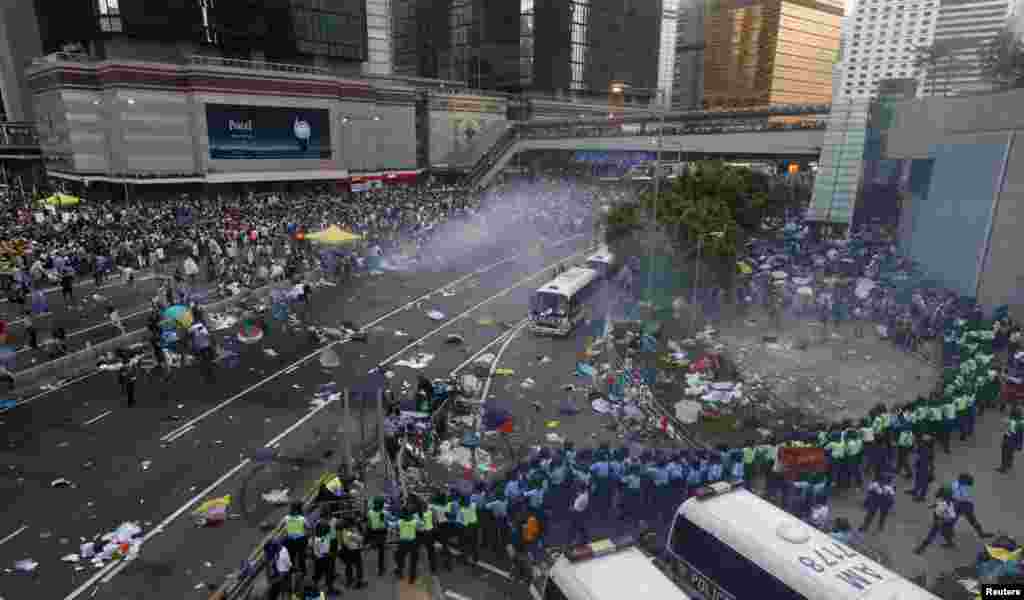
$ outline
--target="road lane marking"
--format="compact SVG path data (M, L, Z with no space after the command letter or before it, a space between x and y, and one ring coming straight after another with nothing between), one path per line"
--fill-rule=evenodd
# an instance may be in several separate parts
M212 492L251 463L251 459L247 458L225 473L219 478L196 495L157 525L139 540L140 548L156 535L163 533L167 526L206 497ZM133 561L122 559L116 562L109 563L98 571L88 580L65 597L65 600L72 600L80 595L97 582L107 583Z
M99 415L83 423L84 426L87 426L97 422L102 419L111 414L113 410L107 410Z
M107 288L129 285L125 279L124 280L104 285L94 289L98 290L109 289ZM135 283L161 278L163 277L153 274L135 278ZM95 286L94 280L86 280L72 286L78 288L90 286ZM47 295L61 290L60 285L43 289L43 293ZM0 304L5 304L11 302L6 296L0 299Z
M24 525L4 538L0 539L0 546L10 541L17 536L23 532L28 529L28 525Z
M96 370L68 380L55 387L43 391L35 395L15 403L15 404L5 408L0 408L0 415L10 411L18 407L33 401L65 388L71 385L102 373L103 371Z
M386 365L407 352L411 349L422 345L422 342L454 324L479 308L499 298L505 296L513 290L532 280L536 279L549 271L554 266L573 260L579 256L585 255L593 249L589 247L548 265L525 278L506 288L457 315L421 337L411 342L397 352L378 362L378 364ZM520 328L525 324L520 322Z
M72 338L105 327L109 327L113 329L115 326L108 320L104 320L104 321L96 323L80 329L67 333L67 338ZM121 317L122 321L134 318L147 312L151 309L142 309L140 310L126 314ZM19 354L33 350L29 347L24 347L17 350L15 354Z
M494 359L491 364L488 376L484 383L481 393L481 405L485 404L494 376L501 358L508 347L518 334L527 324L527 322L523 322L516 328L511 331L496 354ZM479 428L479 420L478 422L478 430Z
M318 356L323 352L337 345L349 342L350 338L344 338L330 343L304 356L200 414L164 436L160 440L163 444L175 439L181 431L194 425L214 414L255 390L261 387L283 375L294 372L304 363ZM393 316L404 312L417 303L467 280L515 260L522 255L516 255L472 272L420 296L380 316L360 328L364 330L372 327ZM577 252L573 256L584 253ZM570 240L575 238L566 238Z
M489 342L470 357L461 363L449 372L449 377L454 377L467 366L475 361L492 347L502 342L519 326L523 324L523 321L528 321L528 317L524 319L515 325L509 330L504 332L500 335Z
M158 534L163 533L170 524L195 505L211 494L215 490L251 463L252 459L246 458L193 497L158 524L139 540L140 553L141 547ZM132 562L132 560L122 559L118 561L109 563L65 597L64 600L75 600L91 587L98 583L107 584ZM279 443L285 437L315 416L337 400L329 400L311 411L281 433L266 443L264 447L271 447Z
M161 438L161 442L172 442L186 434L195 429L195 425L190 425L184 428L176 430L170 434Z

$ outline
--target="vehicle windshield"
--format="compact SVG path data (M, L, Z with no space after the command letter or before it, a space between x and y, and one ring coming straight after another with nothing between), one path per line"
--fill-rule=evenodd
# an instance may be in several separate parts
M540 292L533 296L531 309L533 313L540 316L563 316L567 313L568 303L565 297L558 294Z

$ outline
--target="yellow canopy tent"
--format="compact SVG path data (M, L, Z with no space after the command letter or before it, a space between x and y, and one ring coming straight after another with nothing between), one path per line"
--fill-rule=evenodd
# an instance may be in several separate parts
M53 206L73 206L80 203L81 199L75 196L59 193L47 197L44 201L45 204Z
M353 233L342 229L336 225L332 225L322 231L306 234L305 239L326 244L343 244L363 239L362 236Z

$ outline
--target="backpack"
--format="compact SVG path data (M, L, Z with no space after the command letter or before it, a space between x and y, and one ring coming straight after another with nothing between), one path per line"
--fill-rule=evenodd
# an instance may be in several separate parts
M525 543L529 544L535 542L540 537L541 527L539 520L534 515L530 515L524 524L523 529L523 538Z

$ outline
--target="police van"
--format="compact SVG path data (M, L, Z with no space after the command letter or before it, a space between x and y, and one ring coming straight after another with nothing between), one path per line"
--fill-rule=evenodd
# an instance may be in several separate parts
M676 512L667 541L667 552L680 572L686 589L698 600L732 600L754 598L783 600L940 600L936 596L858 552L850 547L746 490L722 482L699 489L694 497L684 502Z
M672 600L690 600L691 596L685 593L642 552L635 545L635 541L630 535L612 540L607 539L576 547L556 561L540 584L540 589L531 588L535 600Z

